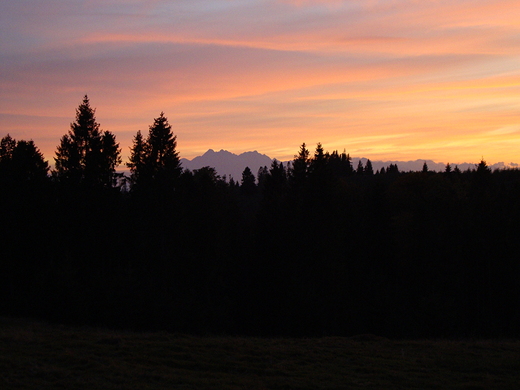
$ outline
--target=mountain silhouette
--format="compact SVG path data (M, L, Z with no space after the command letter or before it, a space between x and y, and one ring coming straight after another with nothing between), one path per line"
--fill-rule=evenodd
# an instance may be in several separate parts
M397 165L400 172L420 171L422 170L424 163L426 163L430 171L435 171L440 172L444 171L446 167L446 163L442 162L435 162L431 160L417 159L419 160L405 161L383 161L377 160L375 161L371 160L374 171L380 170L382 167L386 168L391 164ZM476 163L469 163L465 162L459 164L450 162L452 169L456 166L462 171L475 169L477 165ZM501 162L489 166L490 170L509 168L518 168L518 164L512 162L508 164ZM352 164L354 168L357 167L358 161L361 160L364 166L366 164L367 158L352 158Z
M209 166L215 168L217 172L220 176L227 175L229 179L231 177L236 181L240 181L242 177L242 173L245 167L249 167L254 175L256 176L259 168L265 166L269 167L272 162L271 158L263 154L258 153L257 151L247 152L238 155L225 150L221 150L218 152L210 149L202 155L190 160L183 158L181 161L182 167L191 170L199 169L205 166Z
M236 181L240 181L242 177L242 171L248 166L256 177L259 168L265 166L270 167L273 159L266 155L255 151L242 153L238 155L225 150L216 151L210 149L201 156L196 157L191 160L183 158L181 160L182 167L191 170L199 169L205 166L214 167L220 176L225 176L232 178ZM397 165L399 170L403 172L416 171L421 171L425 162L431 171L445 171L446 163L429 160L418 159L410 161L391 161L371 160L374 171L386 168L391 164ZM488 166L491 170L507 168L508 167L517 168L518 164L501 162ZM469 169L475 169L476 163L464 163L460 164L450 163L453 169L456 165L462 171ZM366 165L367 158L352 157L352 165L355 169L359 161ZM283 161L284 166L287 166L288 161Z

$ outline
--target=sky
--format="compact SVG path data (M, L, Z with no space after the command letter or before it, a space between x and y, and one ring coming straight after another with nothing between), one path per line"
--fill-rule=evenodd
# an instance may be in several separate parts
M304 141L312 152L319 141L327 151L335 150L374 160L430 160L447 163L478 162L483 157L489 164L520 162L520 1L514 0L229 0L0 0L0 138L8 133L15 139L32 139L52 164L60 138L66 134L84 95L88 95L102 129L115 133L125 161L137 130L146 131L163 110L173 128L180 157L191 159L210 149L239 153L255 150L282 161L292 159Z

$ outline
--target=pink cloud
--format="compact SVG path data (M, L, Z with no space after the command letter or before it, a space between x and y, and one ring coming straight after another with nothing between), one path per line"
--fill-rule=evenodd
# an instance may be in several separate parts
M513 133L491 133L520 123L518 53L519 48L518 1L309 1L117 1L48 1L43 8L23 0L0 4L0 29L3 37L0 70L0 126L20 137L33 138L50 160L60 135L66 132L82 94L89 93L103 128L115 131L126 153L136 130L145 130L162 109L175 125L182 156L190 158L210 148L240 151L255 149L276 157L291 155L301 142L325 142L329 149L369 150L376 155L444 159L451 152L466 160L486 154L488 160L512 160L518 155Z

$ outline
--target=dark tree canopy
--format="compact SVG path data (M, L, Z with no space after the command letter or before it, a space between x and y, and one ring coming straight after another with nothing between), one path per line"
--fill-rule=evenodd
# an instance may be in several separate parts
M364 168L361 160L359 160L358 163L356 170L356 173L360 175L364 173Z
M255 177L249 167L246 167L242 173L241 186L241 192L246 195L250 195L254 193L255 193L256 190Z
M332 173L334 177L341 177L345 178L350 176L353 172L350 156L345 151L341 154L337 151L335 151L330 154L328 164Z
M318 143L315 150L314 157L310 162L310 167L309 165L310 173L313 175L320 175L322 174L327 162L327 157L325 153L324 149L321 143Z
M369 334L400 338L429 337L520 337L520 264L517 257L520 252L520 169L490 169L485 161L463 172L447 164L445 172L428 171L400 172L394 163L374 174L371 160L360 160L355 173L348 153L326 152L320 143L311 154L303 143L288 166L277 161L258 170L257 180L249 167L244 168L240 183L220 177L214 166L181 171L175 136L163 112L154 120L147 135L135 134L128 165L131 173L132 191L92 190L88 186L112 186L120 152L113 133L100 130L86 95L68 132L63 138L56 154L56 180L47 180L48 165L33 141L17 141L8 135L0 140L0 202L2 209L0 228L0 316L26 316L75 324L207 334L224 334L262 336L345 336Z
M429 169L429 168L426 162L425 161L422 168L422 172L424 173L428 173Z
M0 163L4 163L5 164L12 159L13 152L15 147L16 147L16 140L14 140L8 133L0 142Z
M99 123L96 122L95 111L91 106L87 95L85 95L83 101L76 110L76 121L71 123L69 132L62 137L56 153L54 175L62 182L75 185L84 185L92 187L113 187L115 180L115 169L121 162L120 150L113 134L108 131L101 132Z
M19 183L26 182L38 183L47 179L49 168L47 161L45 161L43 156L32 140L28 141L22 140L17 141L8 134L0 142L0 176L4 179Z
M368 175L373 175L374 173L371 161L368 159L365 166L364 171L365 174Z
M267 177L269 174L269 170L267 166L260 166L257 172L257 179L258 187L259 189L263 189L265 184L265 181Z
M491 169L488 166L485 160L482 158L479 164L476 165L476 170L477 174L487 174L491 173Z
M172 127L169 123L163 112L161 112L160 116L154 119L154 123L149 128L149 133L145 141L140 132L135 136L131 150L130 162L126 164L131 169L131 177L134 184L138 186L141 184L150 184L162 186L171 186L179 177L182 170L178 153L176 150L177 143L176 138L172 131Z
M138 183L140 179L140 176L144 174L145 163L146 153L146 146L144 141L140 130L139 130L133 140L133 145L130 150L131 150L131 154L128 163L126 163L127 167L130 168L131 175L130 178L132 183Z
M310 153L306 146L304 142L300 147L298 154L294 156L291 168L289 171L291 184L294 187L302 188L304 185L307 179L309 171L310 159Z
M32 140L28 141L20 140L13 151L13 167L17 176L23 180L35 182L46 180L48 174L49 168L48 162L44 160L43 156Z
M268 171L261 170L263 171L259 176L259 184L261 189L262 189L264 205L268 205L268 207L279 205L281 199L283 198L287 191L287 171L283 164L274 159Z
M397 174L399 173L399 169L397 164L390 164L387 168L386 173L389 174Z

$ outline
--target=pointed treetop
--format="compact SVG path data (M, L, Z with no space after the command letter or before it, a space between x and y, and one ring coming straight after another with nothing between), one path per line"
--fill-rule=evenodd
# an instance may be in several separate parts
M314 156L315 160L323 160L325 156L324 150L322 145L319 141L318 144L317 144Z
M308 163L310 153L308 149L307 150L306 145L304 142L300 147L300 148L297 155L294 156L294 161L298 161L297 160L307 163Z
M477 166L476 164L476 169L477 173L487 173L491 172L491 170L488 166L486 162L482 156L480 163Z
M55 163L56 170L54 174L59 180L76 184L85 184L89 186L98 186L109 187L113 186L115 175L115 167L121 163L119 144L116 142L115 135L108 131L100 132L100 125L96 122L95 111L91 106L87 95L85 95L82 102L76 110L75 122L70 124L70 130L61 139L56 152Z
M363 165L361 159L360 161L359 159L358 164L356 171L358 174L362 174L364 170Z
M373 175L374 173L372 164L370 160L371 159L367 159L366 165L365 166L364 173L368 175Z
M427 173L429 169L428 166L426 162L424 162L422 170L423 173Z
M0 161L4 160L8 160L12 158L12 154L14 149L16 145L16 140L14 140L8 133L0 142Z

